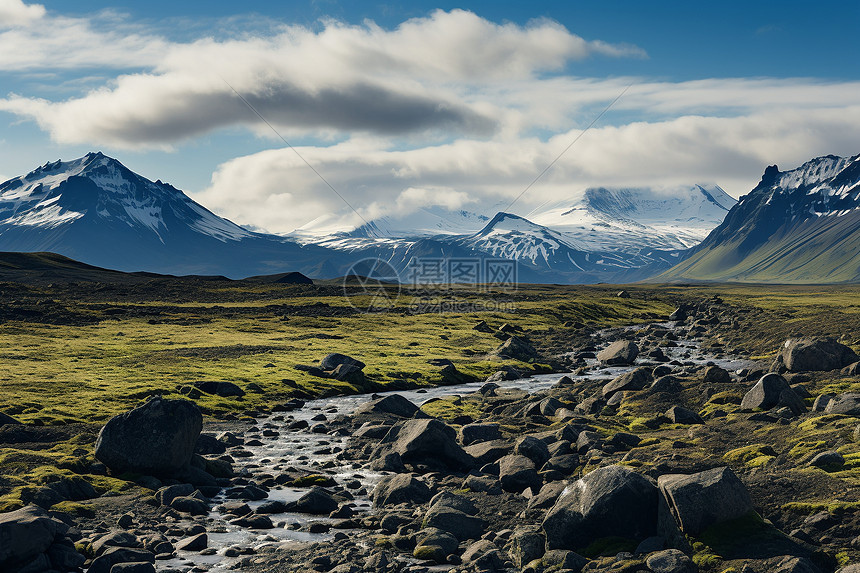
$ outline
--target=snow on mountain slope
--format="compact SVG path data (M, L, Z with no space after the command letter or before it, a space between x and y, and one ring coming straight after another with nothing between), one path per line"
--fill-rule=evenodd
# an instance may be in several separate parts
M49 229L61 227L83 219L97 225L99 219L121 222L134 229L154 234L163 242L165 233L170 225L186 225L195 231L221 241L235 241L252 236L251 232L208 211L171 186L160 182L153 182L133 173L118 162L100 153L91 153L74 161L48 163L24 176L12 179L0 185L0 226L29 226Z
M688 248L700 242L715 227L721 223L726 214L736 202L718 186L695 185L660 190L649 188L589 188L581 199L559 203L537 209L527 216L533 222L560 232L566 239L587 250L609 250L632 253L647 248L671 250Z

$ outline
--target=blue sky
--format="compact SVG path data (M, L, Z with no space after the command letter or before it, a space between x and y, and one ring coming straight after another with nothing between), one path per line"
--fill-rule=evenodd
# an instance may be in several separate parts
M213 210L240 223L283 233L306 224L347 226L353 222L344 206L302 162L308 160L367 217L404 215L426 207L479 210L510 200L625 88L629 90L523 199L523 213L544 202L564 202L590 185L665 186L714 181L736 197L750 190L768 163L789 168L820 154L860 154L860 84L855 26L860 19L858 2L419 2L404 5L317 0L310 2L79 2L0 0L0 178L16 176L52 159L71 159L98 148L146 176L171 182ZM242 93L302 155L292 152L229 90L228 83Z

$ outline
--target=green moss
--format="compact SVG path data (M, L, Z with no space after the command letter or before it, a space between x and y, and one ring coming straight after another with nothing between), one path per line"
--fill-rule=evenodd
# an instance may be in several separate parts
M822 511L826 511L832 513L837 513L845 511L852 511L860 509L860 502L856 501L825 500L820 501L815 501L792 502L787 503L782 506L783 510L804 514L812 514Z
M334 481L331 477L317 474L312 474L310 475L302 476L288 483L287 485L293 487L303 487L320 486L325 487L334 485Z
M766 444L753 444L731 450L725 453L723 457L728 463L741 464L750 468L762 466L772 461L777 455L776 451L770 446Z
M67 513L71 515L90 518L95 516L95 510L93 505L69 501L63 501L52 506L50 510Z

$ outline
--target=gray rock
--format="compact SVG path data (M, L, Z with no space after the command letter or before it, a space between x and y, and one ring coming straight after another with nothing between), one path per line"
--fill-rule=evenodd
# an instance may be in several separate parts
M597 432L587 431L581 431L577 439L576 446L576 451L582 455L591 449L599 449L603 444L603 435Z
M529 499L528 506L529 509L548 509L552 507L558 498L567 486L567 484L561 481L555 481L543 485L538 493Z
M420 559L427 559L436 561L438 563L445 563L447 556L454 553L457 549L459 543L456 537L445 531L430 528L420 532L417 536L418 541L414 550L413 556Z
M385 453L398 453L403 464L410 464L416 467L433 469L466 470L475 467L475 460L465 452L456 440L456 432L449 426L437 419L413 419L395 425L381 441L380 446L374 451L374 457L379 457Z
M700 416L696 412L680 406L671 406L664 415L674 423L688 425L703 424L704 422Z
M140 548L142 544L140 540L133 533L125 531L113 531L103 535L94 541L92 545L92 551L96 556L100 555L112 547Z
M728 371L718 366L710 366L705 369L703 376L703 382L708 383L724 384L731 382L731 377Z
M118 563L112 566L109 573L155 573L156 571L155 567L152 563L144 562L136 562L132 563Z
M461 557L463 562L470 565L476 569L482 571L496 571L502 569L504 560L501 553L496 545L488 540L482 539L470 545L466 550Z
M650 367L640 367L620 375L602 387L602 394L606 399L618 392L642 390L652 382L652 375Z
M615 536L639 539L654 535L657 529L657 511L658 491L654 484L645 477L623 466L613 465L599 468L586 475L565 490L545 517L542 524L547 540L547 548L580 550L601 537Z
M666 549L649 555L646 560L646 564L653 573L698 573L698 568L686 554L679 550L675 549Z
M484 531L484 524L483 520L477 517L471 516L464 512L444 505L437 505L430 508L425 516L423 524L425 528L430 527L451 533L455 537L460 541L471 539L477 539L481 537Z
M825 408L825 412L831 414L840 414L850 416L860 416L860 393L845 393L834 396Z
M141 549L135 549L119 547L112 547L100 556L94 559L87 573L110 573L113 566L119 563L147 563L154 564L155 558L154 554L148 551Z
M545 542L545 537L538 527L528 526L517 527L511 535L508 548L508 553L515 566L522 568L532 561L539 558L544 554Z
M158 476L170 476L189 467L202 426L202 414L194 403L186 400L169 400L154 397L143 405L111 419L101 430L95 445L95 457L116 473L133 472Z
M339 502L334 498L332 494L320 487L312 487L309 491L304 494L296 501L290 504L290 510L298 512L319 515L327 515L338 508Z
M547 551L540 560L541 566L546 570L563 572L579 572L587 565L588 559L572 551L555 549Z
M570 475L580 466L580 457L576 454L566 454L564 455L554 456L548 460L541 469L541 471L548 471L552 470L557 471L566 476Z
M858 361L858 356L848 347L832 339L820 338L787 339L780 353L779 358L788 370L792 372L809 371L828 371L840 369Z
M826 451L816 454L809 462L810 466L822 468L837 468L843 466L845 462L844 456L836 451Z
M376 414L391 415L403 418L412 418L420 410L413 402L398 394L392 394L380 398L371 400L358 407L354 412L355 416L366 414Z
M543 441L531 436L524 436L515 441L514 453L528 458L534 463L535 467L541 467L551 457L549 451L547 444Z
M0 561L0 570L11 570L28 562L47 551L59 534L66 531L67 527L60 522L49 517L47 512L37 506L30 506L11 512L0 514Z
M650 393L669 393L676 394L680 392L683 387L680 379L672 375L665 375L655 379L649 389Z
M605 349L601 351L597 354L597 358L601 363L609 365L628 365L632 364L639 353L639 349L635 343L631 341L626 341L620 340L611 344Z
M508 358L525 362L532 361L539 358L540 356L534 347L528 342L517 336L512 336L496 349L495 354L503 358Z
M824 412L827 406L830 402L835 396L835 394L829 393L825 393L817 396L813 404L812 410L815 412Z
M173 498L168 506L183 513L187 513L193 515L207 515L209 511L209 505L204 501L192 496L181 496Z
M86 557L78 552L70 539L63 538L59 538L56 542L49 547L45 554L51 564L53 569L64 572L69 571L77 571L83 566L86 561Z
M509 492L519 493L530 487L533 491L539 490L542 480L538 475L532 460L521 455L512 454L504 457L499 460L499 479L502 489Z
M199 382L195 382L194 385L197 389L208 394L212 394L222 397L241 397L245 395L245 391L240 388L239 386L233 383L224 381L203 381Z
M195 488L190 484L174 484L176 485L165 486L156 491L155 496L156 501L161 505L169 505L171 501L177 497L188 496L195 492Z
M182 540L176 543L175 548L181 551L202 551L208 547L208 535L204 532L199 534Z
M424 481L416 478L410 474L395 474L384 478L378 483L373 492L372 497L374 508L403 503L416 504L423 504L430 500L432 495L430 490Z
M266 530L274 528L274 525L269 517L265 515L250 514L230 521L231 524L250 529Z
M446 507L458 510L470 515L478 515L478 510L472 501L463 496L455 494L449 491L443 491L433 496L429 503L429 508L440 507Z
M788 383L781 375L774 373L768 373L763 376L745 395L741 403L741 408L747 410L761 409L766 410L772 409L780 404L781 396L783 392L793 392Z
M356 368L361 371L365 366L363 362L343 354L337 353L329 353L320 362L319 367L321 370L328 371L334 370L340 365L345 364Z
M768 570L772 573L821 573L821 570L816 566L806 557L783 556ZM839 570L844 572L844 569Z
M710 526L747 515L754 510L747 489L729 467L721 467L690 475L674 474L663 475L658 478L658 485L678 526L684 533L696 536Z
M467 446L475 443L492 441L501 439L502 437L499 424L495 423L474 423L462 426L459 433L460 440L463 445Z

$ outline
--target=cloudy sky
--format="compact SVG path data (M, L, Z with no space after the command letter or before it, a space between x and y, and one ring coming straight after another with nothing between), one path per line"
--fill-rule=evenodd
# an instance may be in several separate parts
M136 2L0 0L0 181L22 174L49 160L71 159L99 149L149 178L167 180L218 214L253 227L283 234L306 224L348 226L380 215L402 215L434 205L478 211L509 203L529 188L510 210L524 215L542 203L569 200L589 186L665 186L701 182L717 183L736 197L751 190L769 163L788 169L821 154L860 154L860 49L855 38L860 6L856 1L663 2L619 1L546 2L412 2L407 6L332 0ZM531 187L534 178L556 159L551 169Z

